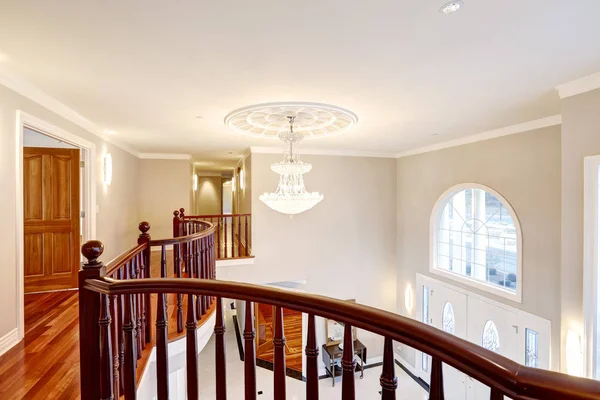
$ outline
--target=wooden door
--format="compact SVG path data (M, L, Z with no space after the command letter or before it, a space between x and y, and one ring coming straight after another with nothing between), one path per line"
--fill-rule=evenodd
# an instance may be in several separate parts
M23 149L24 227L24 273L25 293L73 288L77 287L77 275L79 267L80 230L79 149L36 148L28 147Z

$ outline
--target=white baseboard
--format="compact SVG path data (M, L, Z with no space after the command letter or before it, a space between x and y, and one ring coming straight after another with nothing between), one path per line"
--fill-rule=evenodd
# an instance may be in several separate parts
M251 265L255 263L253 258L239 258L235 259L227 259L217 260L216 263L216 267L238 266L239 265Z
M0 356L7 352L9 350L14 346L19 343L19 339L18 330L19 329L15 328L0 338Z

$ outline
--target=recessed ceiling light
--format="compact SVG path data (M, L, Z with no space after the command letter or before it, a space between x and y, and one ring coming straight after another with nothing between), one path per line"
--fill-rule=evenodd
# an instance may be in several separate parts
M440 8L440 12L447 15L450 14L454 13L460 10L460 8L464 5L463 1L459 0L454 0L456 1L451 1L445 4Z
M196 116L197 119L203 119L204 117L200 115Z

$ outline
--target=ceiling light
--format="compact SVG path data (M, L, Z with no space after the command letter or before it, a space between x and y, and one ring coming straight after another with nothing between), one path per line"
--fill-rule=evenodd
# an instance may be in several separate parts
M280 175L279 183L275 192L261 194L258 198L270 208L281 213L291 215L301 213L310 209L323 200L323 195L317 192L307 192L303 179L303 175L311 170L312 166L299 160L293 152L293 145L303 138L302 133L295 132L293 128L295 116L289 116L289 132L280 132L279 137L285 144L284 160L271 165L271 170Z
M445 4L440 8L440 12L447 15L450 14L454 13L460 10L460 8L464 5L463 1L459 0L455 0L457 1L451 1Z

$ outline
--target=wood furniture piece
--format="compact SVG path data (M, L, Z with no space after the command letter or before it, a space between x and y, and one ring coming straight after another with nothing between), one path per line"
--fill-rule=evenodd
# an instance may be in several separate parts
M306 399L318 400L318 359L319 349L316 338L316 316L332 319L344 324L344 346L341 359L342 379L342 400L354 400L356 367L353 334L353 326L383 337L384 347L380 381L382 400L395 400L397 384L394 365L394 340L431 356L430 400L444 400L444 380L442 366L446 364L490 387L490 400L501 400L506 396L514 400L590 400L600 398L600 382L524 366L480 346L410 318L375 308L318 295L286 291L264 286L215 280L214 225L198 220L198 224L186 225L188 235L172 239L153 241L141 234L139 245L121 255L106 267L98 260L103 248L102 242L92 241L85 243L81 252L88 259L79 274L79 317L80 359L86 360L80 367L81 400L119 398L121 388L126 400L136 399L136 359L139 346L144 346L144 337L148 338L148 324L156 324L157 399L168 399L168 349L165 329L169 322L165 315L163 294L169 293L188 297L187 305L200 305L187 308L186 339L187 397L197 399L198 389L198 373L196 339L196 311L205 312L207 304L216 303L217 312L221 311L221 297L246 301L243 338L245 342L244 372L245 400L257 400L254 313L254 302L275 305L277 309L274 325L274 400L285 400L285 364L282 307L308 313L306 356ZM150 246L161 246L161 273L166 270L166 246L174 244L179 274L183 271L182 262L195 279L169 278L153 278L144 272ZM215 329L216 400L226 400L225 333L222 315L217 315ZM149 296L156 294L157 312L149 314ZM137 275L138 267L142 278L133 280ZM179 326L180 308L178 304L177 310Z
M322 347L323 350L322 357L325 367L327 375L331 376L332 380L332 386L335 386L335 378L342 375L341 371L337 372L335 368L337 360L341 361L343 356L343 349L340 349L339 344L328 345L324 344ZM360 360L360 365L357 365L355 370L361 372L360 377L362 379L364 375L364 363L366 362L367 352L366 346L356 338L353 342L353 353L358 356Z

